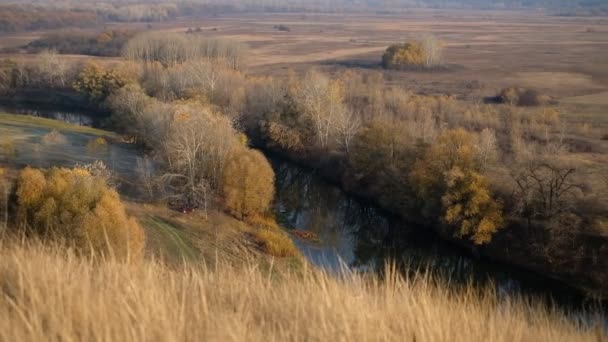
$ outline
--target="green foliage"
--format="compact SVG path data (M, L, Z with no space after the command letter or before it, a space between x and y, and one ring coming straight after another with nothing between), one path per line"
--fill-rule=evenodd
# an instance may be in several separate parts
M242 218L267 212L274 197L274 172L264 155L257 151L244 148L238 148L232 152L225 167L222 188L226 208L238 217Z
M117 192L109 187L103 178L92 176L87 170L76 168L77 169L54 168L47 171L33 169L28 167L19 173L17 185L17 224L23 227L43 238L50 238L70 244L87 254L100 254L122 258L134 258L142 255L144 244L144 232L135 219L128 217Z

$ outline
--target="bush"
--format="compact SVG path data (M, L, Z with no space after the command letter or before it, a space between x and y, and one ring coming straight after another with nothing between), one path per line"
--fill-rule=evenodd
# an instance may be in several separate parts
M293 256L297 255L297 250L293 242L289 236L281 230L277 229L259 228L254 233L256 239L264 251L272 256L281 257Z
M422 66L424 62L424 53L421 45L417 42L409 42L411 43L397 44L389 46L382 57L382 64L385 69L396 69L409 66Z
M287 26L283 24L279 24L281 25L275 25L273 28L278 31L289 32L291 31L290 27Z
M108 145L107 140L101 137L96 137L98 138L91 139L87 144L87 149L91 154L95 154L99 153L106 152L108 148Z
M102 178L92 176L88 171L78 168L73 169L55 168L45 171L27 167L19 175L17 185L17 222L20 227L25 227L27 231L46 239L51 239L67 243L86 254L98 254L120 258L141 257L144 246L144 232L135 219L128 217L117 192L109 187Z
M511 105L524 106L539 106L546 105L550 104L551 100L549 96L542 94L535 90L522 88L513 87L509 87L501 90L497 98L503 103Z
M388 47L382 58L382 64L385 69L398 69L412 67L432 67L440 64L443 46L434 36L429 35L420 40L416 40L400 44L395 44Z
M267 213L274 196L274 172L264 155L257 151L245 148L236 148L231 154L225 167L222 186L222 191L227 209L241 219L253 215Z
M45 145L62 145L67 144L68 141L66 137L58 131L54 129L50 132L42 137L42 143Z

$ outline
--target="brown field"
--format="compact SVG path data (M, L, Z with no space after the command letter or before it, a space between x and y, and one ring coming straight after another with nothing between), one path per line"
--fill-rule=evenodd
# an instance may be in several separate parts
M166 23L153 24L150 30L179 32L191 27L201 27L203 35L227 37L247 43L250 48L249 71L255 73L279 72L288 67L299 67L317 64L334 67L353 66L377 68L382 52L389 44L431 32L443 41L445 46L444 60L449 67L443 71L393 74L391 78L396 82L415 85L416 89L426 89L463 95L484 95L504 86L517 85L534 87L558 98L597 94L608 90L608 19L592 17L554 17L540 12L536 13L509 11L450 11L412 10L395 15L341 14L258 14L182 20ZM6 35L0 38L0 46L6 47L23 45L45 32ZM279 24L290 26L291 32L280 32L272 27ZM124 27L146 29L145 24L115 24ZM474 91L469 89L472 82L479 82Z
M117 24L109 28L128 28L178 32L197 27L201 27L203 35L215 37L227 37L247 43L250 47L249 74L284 74L289 69L303 70L314 65L330 71L351 67L380 71L379 62L383 51L389 44L431 32L445 43L444 69L431 72L386 72L387 79L421 93L448 93L473 102L492 95L503 87L512 86L530 87L549 95L563 103L562 112L573 119L579 115L607 124L608 95L608 19L596 17L559 17L538 13L506 11L411 10L393 15L351 14L275 14L233 15L195 19L189 18L167 23L154 24L148 29L145 24ZM44 33L38 32L0 36L0 47L21 46ZM288 25L292 32L281 32L272 27L279 24Z

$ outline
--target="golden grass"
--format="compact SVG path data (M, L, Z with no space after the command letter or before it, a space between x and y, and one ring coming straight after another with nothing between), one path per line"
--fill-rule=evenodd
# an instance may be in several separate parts
M69 251L39 245L5 242L0 244L0 341L347 341L557 341L598 341L607 336L594 329L585 330L558 314L520 300L497 301L492 292L480 297L471 291L454 294L426 279L403 280L391 272L385 281L356 275L333 277L324 273L307 269L296 274L269 272L260 271L255 265L236 267L220 263L211 268L186 266L176 269L151 261L144 261L140 264L127 264L114 261L94 261L79 258Z
M287 234L279 229L257 228L254 233L256 239L266 253L273 256L280 257L296 256L299 254L293 242Z

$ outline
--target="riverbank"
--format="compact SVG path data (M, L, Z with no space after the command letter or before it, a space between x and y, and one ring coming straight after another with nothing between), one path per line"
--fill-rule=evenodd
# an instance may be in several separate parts
M521 245L522 237L530 234L530 230L523 225L512 220L508 221L507 225L493 237L492 243L482 246L477 246L466 240L457 239L425 221L422 216L407 212L393 202L384 201L383 194L379 194L374 191L375 184L360 184L339 158L326 158L321 154L305 153L293 154L258 142L258 146L266 150L269 154L279 158L283 158L303 167L311 169L324 179L338 186L348 194L378 206L384 210L398 216L407 222L421 230L431 230L440 238L456 246L475 258L481 258L535 273L567 285L589 297L605 300L608 294L605 284L608 280L607 267L589 268L585 260L591 257L590 251L603 251L608 245L608 239L601 236L579 236L576 240L585 239L583 244L588 250L578 252L587 254L570 256L558 261L549 259L542 253L543 249L535 250L528 246ZM577 252L566 249L563 253L573 253ZM538 231L543 228L537 227Z

